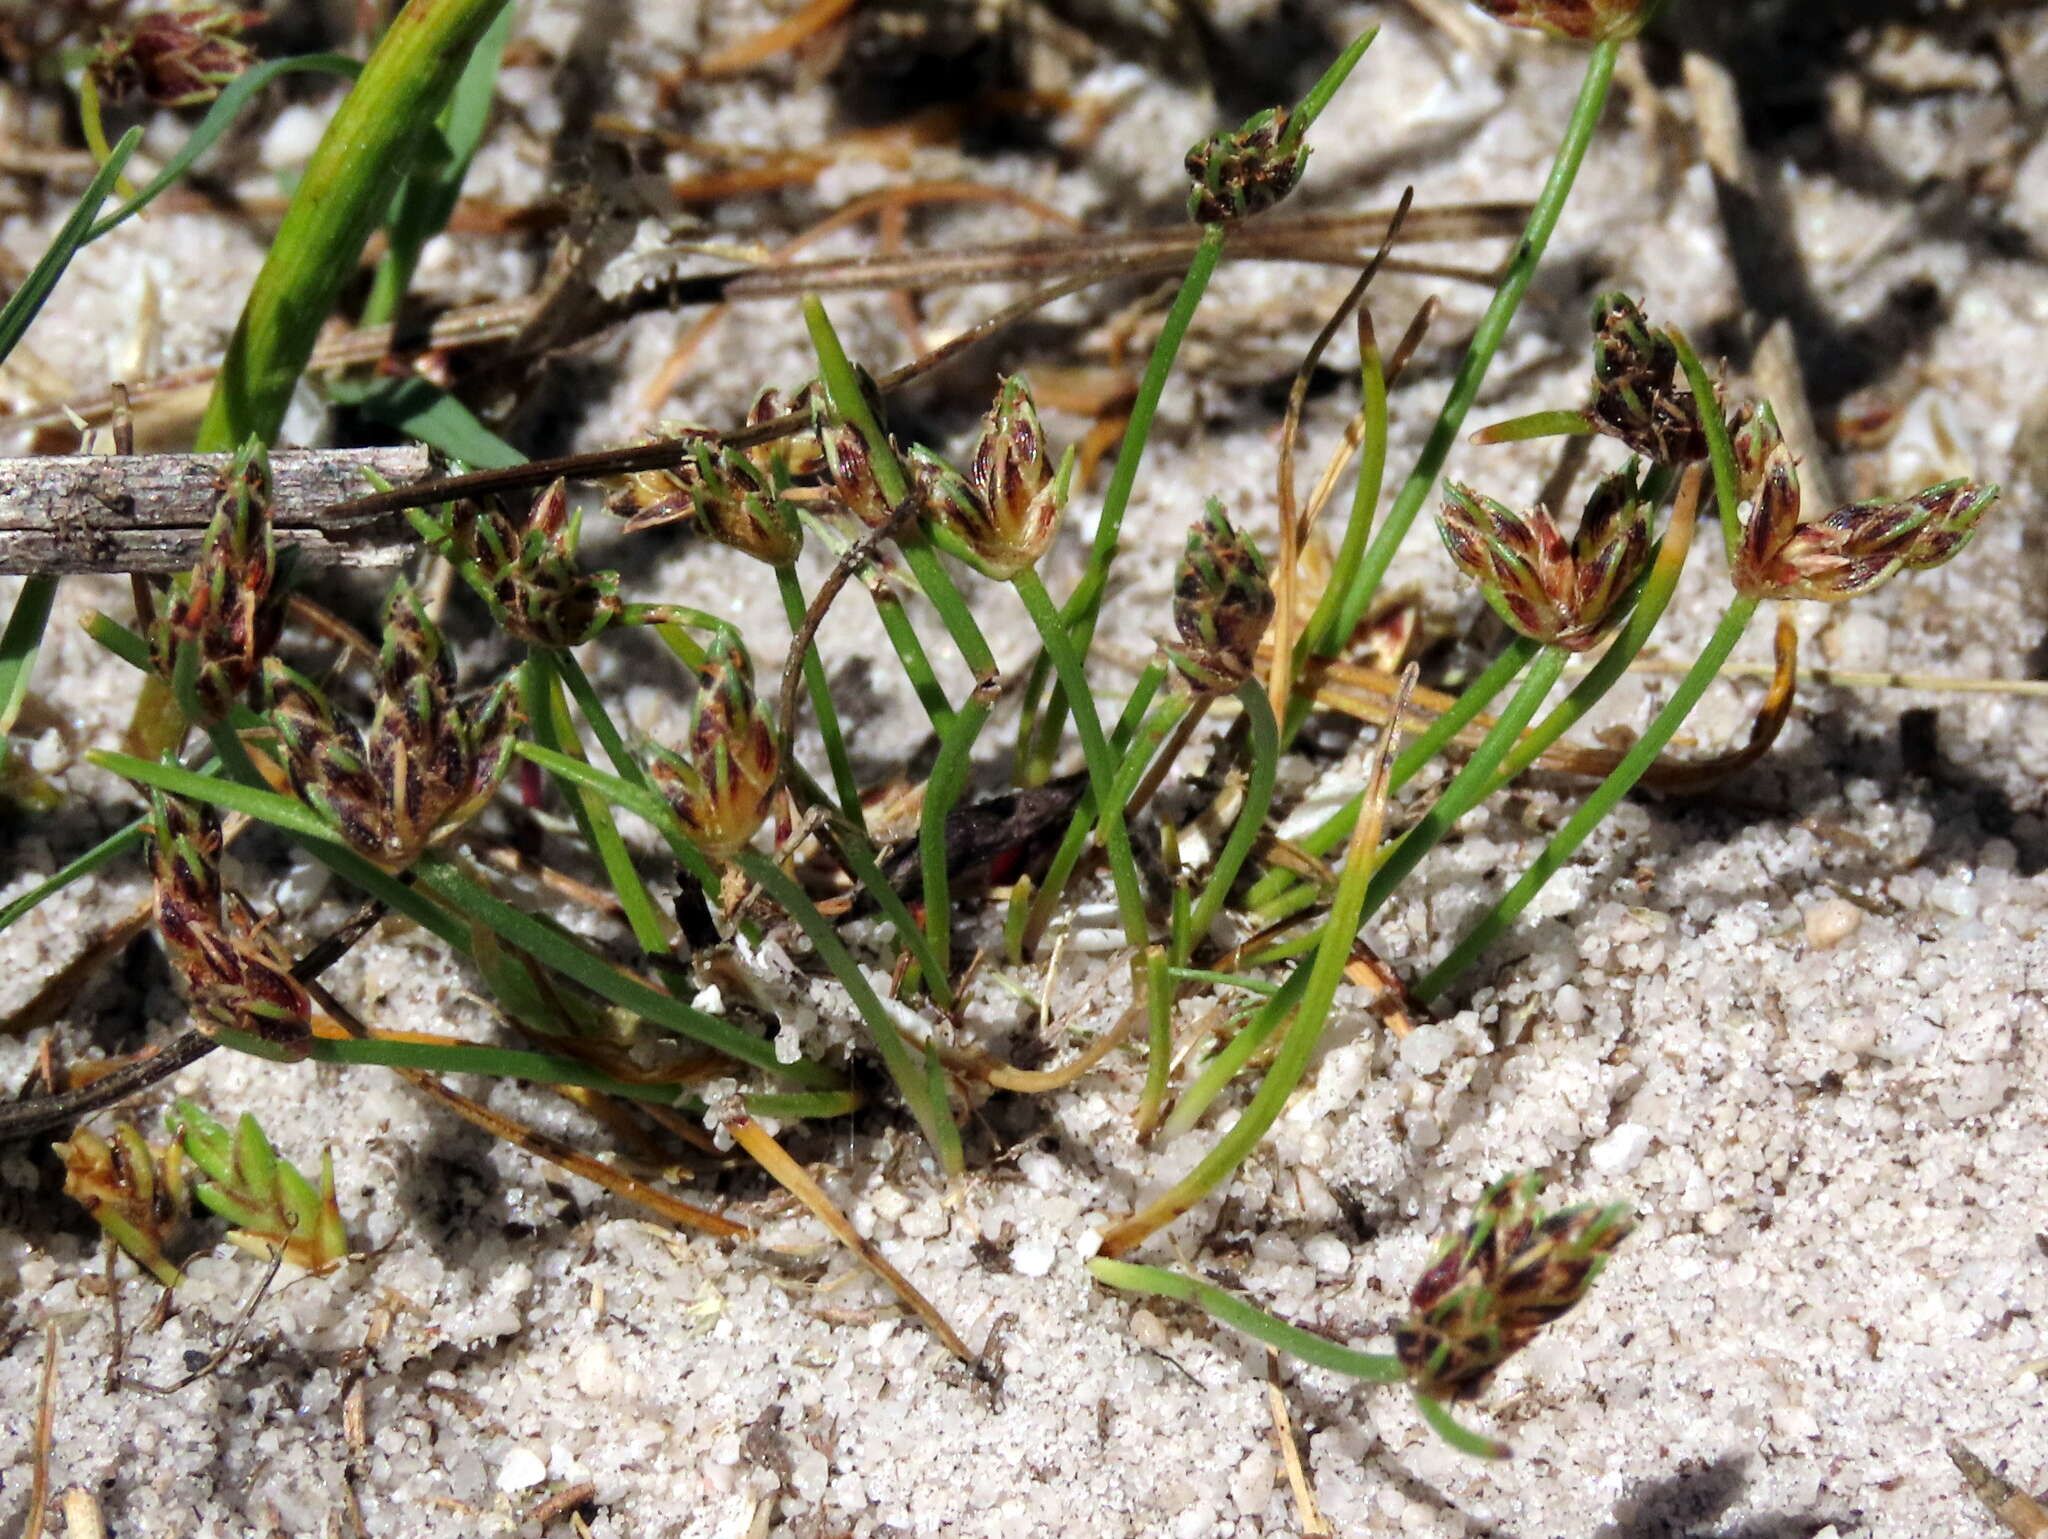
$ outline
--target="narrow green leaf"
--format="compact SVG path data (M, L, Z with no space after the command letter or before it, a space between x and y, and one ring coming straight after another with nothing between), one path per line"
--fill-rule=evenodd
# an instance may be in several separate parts
M277 78L292 73L325 74L353 80L363 67L357 61L335 53L292 57L260 63L239 76L224 89L178 151L165 164L160 173L112 213L91 226L87 240L96 240L140 211L180 180L199 158L219 140L252 97Z
M92 222L141 139L142 131L138 126L123 136L89 185L73 213L0 312L0 360L4 360L21 339L62 276L76 252L92 238Z

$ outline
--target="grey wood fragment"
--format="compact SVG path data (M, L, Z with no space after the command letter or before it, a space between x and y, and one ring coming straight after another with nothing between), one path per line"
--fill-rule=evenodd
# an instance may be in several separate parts
M195 558L231 455L160 454L129 456L64 456L0 459L0 574L166 573L188 568ZM436 473L431 454L421 445L373 449L277 451L271 455L274 521L279 548L296 547L300 563L315 566L391 566L403 560L416 541L403 514L352 519L329 517L327 509L378 488L369 471L393 486L416 482Z

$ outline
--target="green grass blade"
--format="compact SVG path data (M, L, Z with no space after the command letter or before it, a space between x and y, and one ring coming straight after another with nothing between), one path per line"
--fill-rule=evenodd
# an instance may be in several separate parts
M0 932L5 930L56 893L99 870L144 840L147 830L146 821L139 819L119 830L61 868L50 877L0 908Z
M508 4L478 44L453 89L437 123L429 153L423 153L400 190L386 225L390 247L375 275L363 314L364 325L380 325L395 319L425 243L444 230L457 205L464 182L489 120L503 57L517 13ZM480 466L485 463L459 455Z
M289 73L324 74L353 80L363 68L358 61L338 54L316 54L269 61L256 65L228 84L183 144L152 180L113 212L92 225L87 240L96 240L139 212L177 182L189 171L196 161L221 138L251 99L273 81Z
M295 384L370 235L391 208L393 178L409 168L473 51L502 9L506 0L411 0L388 28L328 127L299 184L232 336L194 446L201 451L228 451L251 437L274 439Z
M0 360L4 360L18 344L79 249L93 238L93 221L141 139L142 131L138 126L123 136L88 186L71 216L0 312Z
M1374 1383L1401 1383L1407 1375L1395 1356L1354 1351L1279 1319L1220 1288L1169 1269L1096 1257L1087 1262L1090 1272L1103 1283L1123 1291L1195 1304L1213 1317L1252 1338L1302 1360L1352 1378Z

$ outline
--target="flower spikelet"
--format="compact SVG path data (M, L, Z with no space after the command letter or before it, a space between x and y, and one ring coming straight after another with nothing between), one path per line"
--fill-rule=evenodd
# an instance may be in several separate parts
M1641 494L1634 462L1601 483L1589 501L1575 537L1567 543L1550 512L1540 507L1524 516L1457 483L1447 483L1438 529L1455 563L1479 585L1488 602L1520 635L1578 652L1594 645L1616 614L1621 599L1647 563L1650 545L1649 513Z
M680 753L659 745L648 745L649 774L694 842L714 858L727 859L746 846L764 819L781 770L774 729L751 689L751 663L737 639L728 635L715 644L700 676L687 751Z
M186 1157L205 1179L195 1182L195 1193L204 1205L233 1225L228 1238L249 1253L265 1260L280 1251L285 1260L313 1274L329 1271L348 1255L345 1225L338 1208L331 1154L323 1150L318 1189L289 1162L278 1157L254 1116L244 1113L233 1133L190 1101L177 1101L169 1120Z
M267 670L272 719L284 746L287 773L297 794L327 818L351 847L389 870L399 869L473 818L495 793L510 766L520 716L509 677L479 696L456 698L454 672L442 638L409 585L400 581L387 602L375 708L367 734L335 712L319 688L274 659Z
M1542 1177L1527 1173L1497 1182L1483 1197L1472 1224L1446 1241L1412 1292L1410 1317L1395 1331L1396 1352L1417 1391L1448 1402L1481 1394L1496 1368L1584 1298L1611 1253L1634 1225L1624 1206L1578 1206L1546 1214L1538 1207Z
M180 702L195 707L205 722L219 721L243 699L282 631L287 605L271 520L271 487L267 455L254 440L238 454L226 474L196 563L188 572L178 574L147 629L151 658L157 673L176 688L180 685L181 653L188 652L192 699Z
M1187 202L1191 218L1202 223L1232 222L1254 216L1282 200L1298 183L1311 153L1305 140L1288 135L1290 110L1278 105L1255 114L1237 129L1219 133L1188 150L1184 167L1195 184Z
M166 1287L174 1287L183 1279L179 1268L168 1259L163 1248L186 1214L189 1199L183 1180L181 1153L175 1143L167 1150L154 1149L130 1123L117 1123L110 1141L82 1127L52 1147L65 1165L64 1193L83 1206L99 1227Z
M1598 297L1594 307L1594 398L1586 419L1598 431L1614 436L1648 459L1665 465L1679 465L1705 459L1708 451L1697 403L1681 379L1679 352L1669 336L1648 324L1642 310L1625 294L1611 293Z
M179 108L210 102L254 61L254 54L240 38L246 29L265 20L263 12L218 5L197 5L150 11L120 29L103 34L99 49L89 68L99 94L115 104L136 95L159 107Z
M1798 599L1839 602L1869 594L1901 572L1933 568L1955 557L1970 540L1983 514L2000 495L1998 488L1958 479L1945 482L1900 500L1879 499L1850 504L1814 522L1801 523L1802 495L1794 458L1773 429L1755 449L1738 448L1738 462L1749 479L1748 452L1758 461L1751 512L1737 549L1733 575L1738 592L1752 599Z
M570 514L565 481L557 479L536 498L522 528L497 508L467 505L457 513L455 540L489 590L493 615L507 632L532 646L575 647L595 638L620 614L617 572L585 572L575 556L580 537L580 515Z
M1167 648L1169 658L1198 693L1227 694L1251 676L1260 642L1277 605L1263 561L1255 545L1233 528L1218 501L1212 498L1189 534L1175 588L1173 615L1181 644Z
M303 1056L310 1039L311 999L272 948L244 898L223 886L217 871L222 838L216 812L158 794L153 801L152 840L153 912L166 956L181 982L201 1029L210 1033L224 1027L253 1035L296 1056Z

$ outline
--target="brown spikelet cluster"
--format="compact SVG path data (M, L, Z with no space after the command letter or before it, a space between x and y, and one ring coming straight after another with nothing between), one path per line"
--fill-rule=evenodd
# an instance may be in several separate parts
M694 842L713 858L728 858L746 845L764 820L782 767L773 727L753 693L750 661L737 639L727 635L716 643L700 676L689 741L684 752L649 744L648 769L652 780Z
M929 449L915 446L908 456L921 490L928 518L959 542L963 554L985 575L1002 582L1035 565L1053 541L1066 500L1071 462L1054 469L1027 381L1012 375L1001 382L995 403L985 416L964 477Z
M689 454L675 469L640 472L620 479L606 509L625 520L628 533L693 519L706 535L772 566L787 566L802 552L803 532L794 504L785 496L801 471L816 470L820 456L780 438L742 450L732 449L708 434L680 428L671 435L687 444ZM781 395L770 388L758 394L748 414L747 427L759 427L784 415L787 409Z
M1396 1352L1416 1390L1436 1400L1454 1401L1479 1395L1498 1367L1584 1297L1612 1252L1634 1225L1624 1206L1578 1206L1546 1214L1538 1207L1542 1177L1525 1173L1496 1183L1483 1197L1471 1225L1445 1242L1411 1294L1411 1314L1395 1333Z
M1310 155L1305 139L1289 136L1290 109L1279 106L1260 111L1234 130L1219 133L1188 150L1184 168L1194 183L1188 203L1190 217L1201 223L1235 222L1256 215L1282 201L1300 180Z
M1438 525L1452 560L1479 585L1490 605L1522 636L1577 652L1595 646L1619 611L1621 600L1648 563L1651 521L1632 465L1602 481L1588 503L1576 534L1568 543L1550 513L1541 507L1522 515L1459 484L1447 483Z
M1175 586L1173 612L1180 644L1167 647L1168 656L1183 677L1197 692L1220 695L1233 691L1252 674L1259 644L1274 614L1276 602L1264 562L1255 545L1232 526L1219 501L1210 499L1200 520L1190 530Z
M1814 522L1801 523L1802 493L1794 459L1769 417L1760 413L1735 434L1736 459L1752 509L1738 547L1733 576L1738 591L1752 598L1840 602L1870 593L1902 572L1929 569L1952 559L1969 542L1982 515L2000 495L1998 488L1954 479L1899 500L1878 499L1849 504Z
M254 53L242 40L243 32L266 19L262 11L208 4L152 10L102 35L99 50L88 68L100 96L115 104L136 96L155 106L177 108L207 103L254 62Z
M183 1177L181 1151L174 1142L168 1149L152 1148L133 1125L123 1122L115 1125L111 1141L83 1128L52 1146L65 1166L64 1193L85 1208L101 1230L166 1287L175 1287L183 1279L180 1269L166 1256L164 1247L188 1210L189 1199Z
M282 631L287 606L274 539L268 459L261 446L252 442L239 453L226 475L195 567L173 579L169 593L146 626L153 667L203 723L218 721L243 700Z
M475 564L477 574L488 590L494 617L509 634L533 646L578 647L599 635L621 612L617 572L585 572L576 558L581 519L570 512L565 482L558 478L536 498L522 528L497 508L465 504L455 519L455 538L462 555Z
M162 944L204 1031L224 1027L250 1034L298 1056L303 1054L310 1039L311 999L269 943L246 900L221 883L217 870L222 837L216 812L172 797L158 796L154 800L153 845L154 916Z
M521 717L509 677L479 696L456 697L454 669L441 635L409 585L400 581L387 601L374 714L366 734L336 712L319 687L273 658L266 668L271 720L284 749L286 771L296 793L330 822L349 846L387 869L397 870L474 817L495 793L510 766Z
M1707 458L1707 443L1698 405L1682 375L1678 350L1668 335L1649 325L1640 307L1624 293L1601 295L1594 304L1594 396L1586 418L1594 429L1614 437L1655 463L1680 466Z

